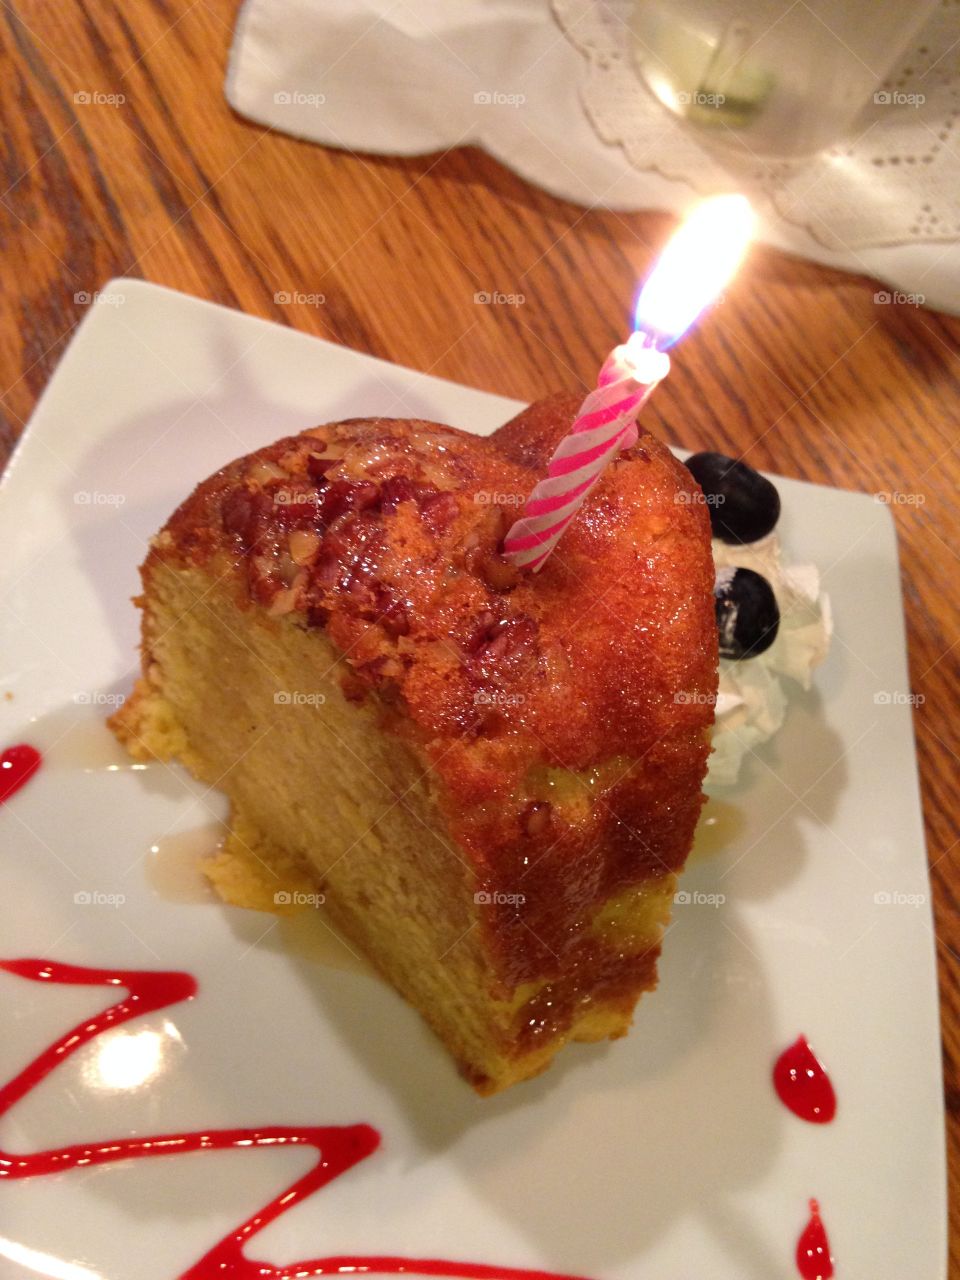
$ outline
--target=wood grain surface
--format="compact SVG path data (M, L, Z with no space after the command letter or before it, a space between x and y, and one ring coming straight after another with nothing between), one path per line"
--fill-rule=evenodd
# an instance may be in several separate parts
M86 307L83 298L115 275L143 277L434 374L522 399L591 383L603 355L624 333L626 301L672 223L663 215L584 210L532 188L474 149L402 161L326 150L244 122L228 109L221 88L235 10L234 0L25 0L0 7L4 132L0 210L4 272L0 309L0 464L6 459ZM951 1275L960 1277L960 937L957 815L960 808L960 454L960 321L916 307L875 304L873 283L756 248L722 306L687 342L655 404L668 441L743 455L756 466L845 488L913 496L893 507L900 537L913 692L925 699L915 714L940 962L952 1212ZM476 291L524 294L523 305L476 305ZM323 305L285 304L276 298L293 293L324 295ZM84 101L76 95L122 95L123 101Z

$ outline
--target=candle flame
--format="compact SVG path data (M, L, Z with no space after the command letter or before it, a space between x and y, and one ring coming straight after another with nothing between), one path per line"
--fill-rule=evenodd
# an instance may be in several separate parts
M749 203L742 195L722 195L702 201L683 222L668 242L642 287L636 307L635 324L638 331L650 335L661 350L673 345L693 323L701 312L716 299L733 276L745 253L754 228L755 218Z

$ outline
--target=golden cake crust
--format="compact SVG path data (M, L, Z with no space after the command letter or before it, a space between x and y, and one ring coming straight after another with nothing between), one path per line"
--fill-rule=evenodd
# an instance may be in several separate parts
M145 587L161 565L198 566L227 557L234 572L238 601L295 619L304 629L321 628L346 660L344 691L351 699L374 702L384 726L411 741L430 764L449 829L492 896L524 893L524 911L493 905L484 923L508 985L565 973L582 963L592 985L605 982L581 926L600 905L634 884L679 870L687 854L699 812L718 675L709 518L695 481L663 444L647 434L611 465L539 574L519 573L500 556L500 542L576 413L577 399L561 395L536 404L486 439L424 421L357 418L284 439L230 464L196 488L157 537L144 568ZM640 960L627 966L608 948L608 994L636 989ZM531 1027L562 1015L545 1000Z

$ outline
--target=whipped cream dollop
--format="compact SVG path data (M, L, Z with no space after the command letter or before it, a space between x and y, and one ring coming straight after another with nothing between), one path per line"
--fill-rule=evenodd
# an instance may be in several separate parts
M833 631L829 598L820 590L820 574L814 565L783 565L779 538L774 532L753 544L733 545L714 539L712 545L717 571L727 567L751 569L765 577L773 589L781 615L777 638L764 653L738 661L721 658L712 753L704 786L708 792L735 784L745 755L773 736L784 722L791 683L809 690L813 669L825 658Z

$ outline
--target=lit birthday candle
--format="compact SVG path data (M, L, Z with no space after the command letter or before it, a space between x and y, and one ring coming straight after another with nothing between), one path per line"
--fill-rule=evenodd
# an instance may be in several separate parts
M567 436L562 440L549 461L547 476L533 488L520 519L510 529L503 543L503 553L519 567L539 571L611 460L638 440L637 417L656 386L669 373L670 361L666 351L718 295L733 275L747 247L753 226L753 214L745 197L719 196L700 203L674 234L644 284L637 303L634 334L610 353L599 374L597 387L585 399Z

